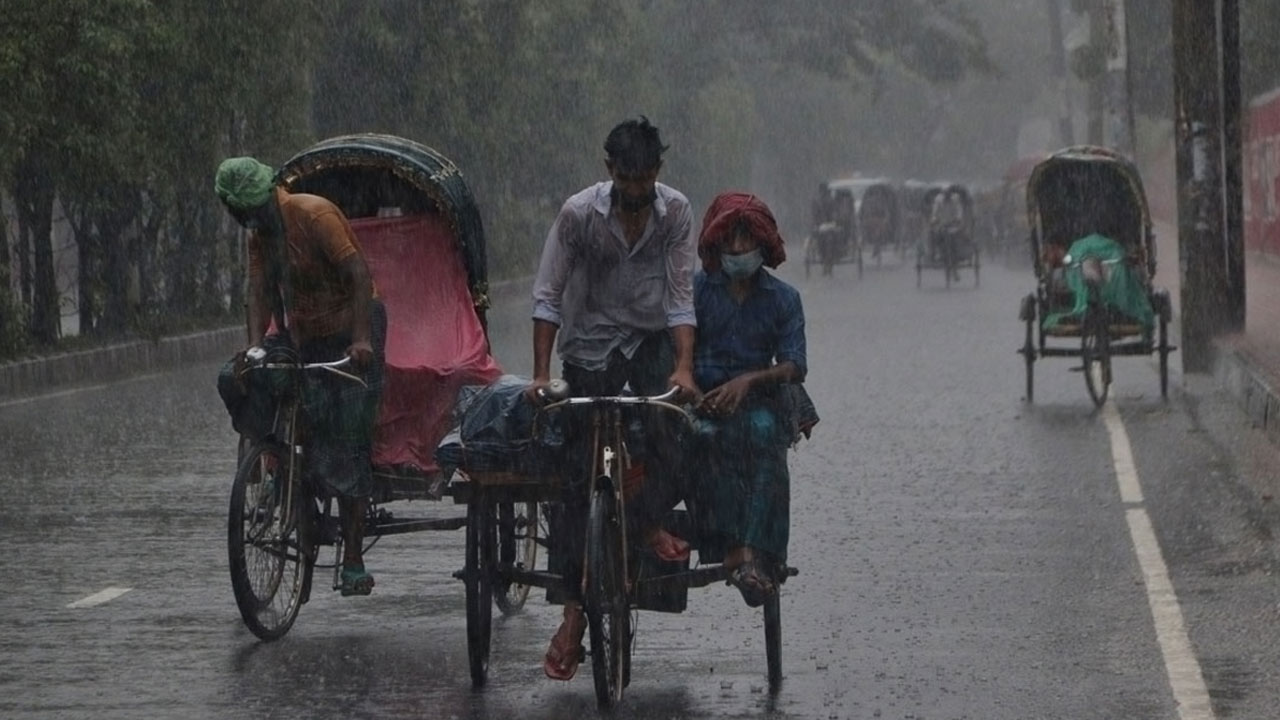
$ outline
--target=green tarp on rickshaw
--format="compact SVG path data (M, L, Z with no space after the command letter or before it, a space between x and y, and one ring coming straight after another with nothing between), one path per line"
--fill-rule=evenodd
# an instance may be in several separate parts
M1088 290L1081 268L1081 261L1089 257L1097 258L1105 263L1114 263L1101 288L1101 300L1105 306L1120 312L1138 322L1144 328L1144 334L1149 335L1155 324L1155 315L1143 282L1125 260L1126 249L1115 240L1099 234L1092 234L1073 241L1067 253L1068 263L1064 273L1066 283L1074 297L1073 306L1068 310L1049 314L1043 319L1042 328L1048 330L1060 324L1065 317L1082 317L1088 305Z

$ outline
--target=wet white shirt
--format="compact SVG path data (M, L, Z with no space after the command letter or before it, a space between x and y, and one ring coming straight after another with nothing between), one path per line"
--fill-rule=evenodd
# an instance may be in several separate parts
M641 238L629 249L621 223L611 211L611 182L602 182L580 191L565 202L547 236L533 290L533 318L559 325L557 350L564 361L588 370L604 370L608 357L616 348L629 358L644 339L654 332L682 325L695 326L692 285L697 253L689 200L680 192L659 182L655 188L657 196Z

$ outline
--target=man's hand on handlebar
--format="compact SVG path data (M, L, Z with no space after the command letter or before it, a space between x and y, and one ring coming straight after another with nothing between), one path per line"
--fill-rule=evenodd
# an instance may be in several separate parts
M524 391L526 401L540 406L546 402L545 396L545 392L551 382L550 378L542 377L535 377Z
M676 387L680 389L676 399L683 402L696 403L701 399L702 395L693 378L692 372L688 370L677 369L670 377L668 381L671 387Z
M369 341L355 341L347 348L346 353L351 360L355 368L362 370L368 367L372 364L374 356L373 350Z

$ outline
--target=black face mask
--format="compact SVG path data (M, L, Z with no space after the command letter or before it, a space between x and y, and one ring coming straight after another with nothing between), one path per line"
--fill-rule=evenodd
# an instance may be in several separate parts
M623 193L615 186L611 192L611 202L626 212L632 213L636 213L650 206L656 199L656 188L651 190L645 195L638 197L627 195Z

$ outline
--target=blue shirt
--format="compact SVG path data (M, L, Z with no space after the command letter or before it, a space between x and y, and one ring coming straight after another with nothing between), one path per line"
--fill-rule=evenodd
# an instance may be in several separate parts
M603 370L613 349L630 358L645 337L667 328L695 324L691 280L698 260L690 204L681 192L657 182L656 196L646 228L634 246L628 248L622 226L612 211L611 181L595 184L567 199L547 236L533 290L533 318L559 325L558 350L561 359L588 370Z
M789 361L795 363L801 381L807 373L806 347L803 310L799 293L791 286L761 268L753 289L740 305L729 294L728 279L722 271L711 274L699 271L694 278L694 302L698 330L694 361L695 380L701 390L708 391L745 372L761 370Z

